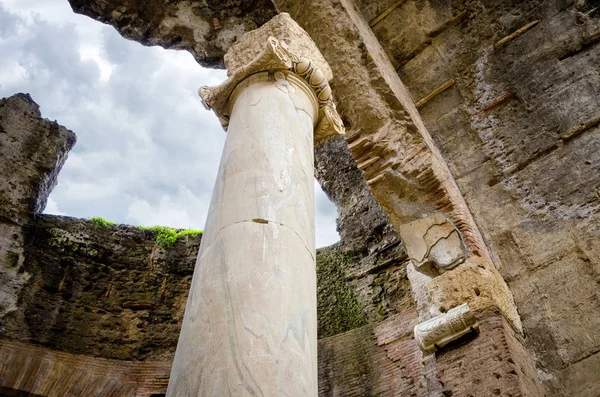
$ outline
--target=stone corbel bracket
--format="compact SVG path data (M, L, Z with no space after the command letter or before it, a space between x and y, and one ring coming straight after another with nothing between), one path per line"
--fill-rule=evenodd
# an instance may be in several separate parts
M479 333L479 326L475 317L470 310L468 305L465 303L452 309L447 312L416 325L414 329L414 335L422 351L426 354L431 354L449 343L458 339L471 332Z
M314 137L315 145L324 141L336 135L343 135L345 131L342 121L333 102L331 89L322 71L308 59L292 53L286 43L271 36L267 40L267 44L263 52L246 65L235 70L231 76L219 86L213 87L202 86L198 91L206 110L212 109L218 117L224 129L227 130L230 116L230 109L229 98L236 86L249 76L264 71L274 72L281 71L289 71L299 76L311 87L318 101L319 113L315 125Z

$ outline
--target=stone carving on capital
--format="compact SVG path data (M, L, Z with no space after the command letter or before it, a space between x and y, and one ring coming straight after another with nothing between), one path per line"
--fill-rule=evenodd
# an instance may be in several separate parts
M313 91L318 102L319 111L314 133L315 145L336 135L343 135L345 130L332 98L332 92L324 73L311 60L293 53L284 41L279 40L272 36L267 39L267 44L262 53L249 63L233 71L228 79L220 85L215 87L202 86L199 90L199 94L206 109L212 109L218 117L224 129L227 130L229 122L229 102L230 96L236 86L250 76L257 73L267 71L274 73L280 71L292 72L306 82Z
M432 353L449 343L460 338L465 335L472 332L479 332L479 326L475 317L469 308L468 304L464 303L442 314L416 325L414 329L414 335L422 351L427 354Z

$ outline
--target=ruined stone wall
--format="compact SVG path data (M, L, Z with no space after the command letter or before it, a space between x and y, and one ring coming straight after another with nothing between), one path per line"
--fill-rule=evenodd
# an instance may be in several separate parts
M600 368L600 298L598 294L600 275L600 112L600 40L600 12L595 1L411 1L397 2L390 0L359 4L403 82L407 85L428 129L447 162L491 251L495 262L512 291L523 325L527 346L534 350L539 375L550 396L596 396L600 386L597 374Z
M24 269L24 248L25 240L23 228L32 218L34 213L44 209L48 195L56 183L56 177L76 139L74 134L56 123L41 118L39 107L28 94L18 94L8 98L0 99L0 319L17 308L20 294L27 283L30 276Z
M405 249L385 212L372 194L368 186L348 149L346 141L340 136L319 145L315 150L315 174L325 192L336 205L338 211L337 226L341 239L335 247L321 249L317 254L317 268L319 316L319 337L331 336L367 323L379 322L414 305L406 272L407 260Z
M26 289L19 295L19 308L3 318L0 328L0 338L19 340L61 351L111 359L170 361L175 349L187 298L188 291L201 236L180 237L172 248L166 249L156 243L156 233L129 226L100 226L88 220L39 214L26 228L25 259L23 269L29 278Z
M180 237L172 247L166 248L156 243L156 233L127 225L102 226L89 220L49 215L37 215L25 228L24 262L22 272L27 275L27 283L19 295L17 308L3 316L0 325L0 338L17 340L71 353L112 359L170 361L175 349L201 236ZM404 262L398 259L398 244L370 257L343 252L338 245L321 249L317 253L319 336L326 337L383 320L412 306Z
M38 215L26 225L23 272L28 275L28 282L20 293L18 308L0 320L0 352L4 365L0 365L0 387L51 395L51 382L61 382L60 392L84 392L89 396L153 395L143 392L163 393L166 388L170 366L177 342L189 286L201 237L180 238L172 248L164 248L156 243L156 233L125 225L101 226L92 221L52 215ZM364 395L365 390L394 392L396 396L417 387L411 378L421 365L421 353L411 335L416 319L403 269L403 260L369 271L369 264L387 261L345 252L337 246L317 250L317 258L321 384L321 396ZM35 383L22 381L15 367L45 381ZM383 258L398 258L399 244L378 254ZM357 371L369 371L369 384L349 377ZM388 339L380 344L374 338L373 331ZM398 349L407 349L413 358L409 360ZM398 350L394 359L388 357L388 349ZM390 374L403 374L398 380L387 379ZM353 388L355 394L344 394Z

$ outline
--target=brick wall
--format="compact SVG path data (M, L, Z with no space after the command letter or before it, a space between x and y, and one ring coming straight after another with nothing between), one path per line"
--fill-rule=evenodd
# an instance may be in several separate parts
M412 335L412 330L416 322L416 312L409 310L401 314L393 316L376 325L372 324L324 339L319 340L319 397L347 396L416 396L423 395L419 386L425 373L421 353Z
M544 396L540 384L536 381L537 375L529 354L523 347L521 339L501 315L495 315L480 320L480 334L467 336L436 353L437 375L442 385L444 396L463 397L505 396L522 397Z

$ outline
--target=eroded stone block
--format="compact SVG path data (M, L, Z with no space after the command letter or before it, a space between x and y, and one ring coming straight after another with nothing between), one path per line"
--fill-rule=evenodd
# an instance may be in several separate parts
M466 302L472 310L476 312L498 309L517 330L521 330L521 321L516 309L512 295L507 285L491 263L480 257L470 256L458 267L446 272L431 280L424 286L429 297L432 311L441 312L458 306Z
M432 353L449 343L471 332L478 332L479 328L475 317L470 310L468 305L465 303L452 309L447 312L433 318L425 321L415 326L414 331L415 338L418 342L419 346L424 353Z
M434 277L438 275L442 272L453 268L464 261L466 257L466 249L459 230L454 225L450 220L443 215L438 213L432 216L411 222L400 227L400 234L408 253L410 259L417 270L429 276Z

